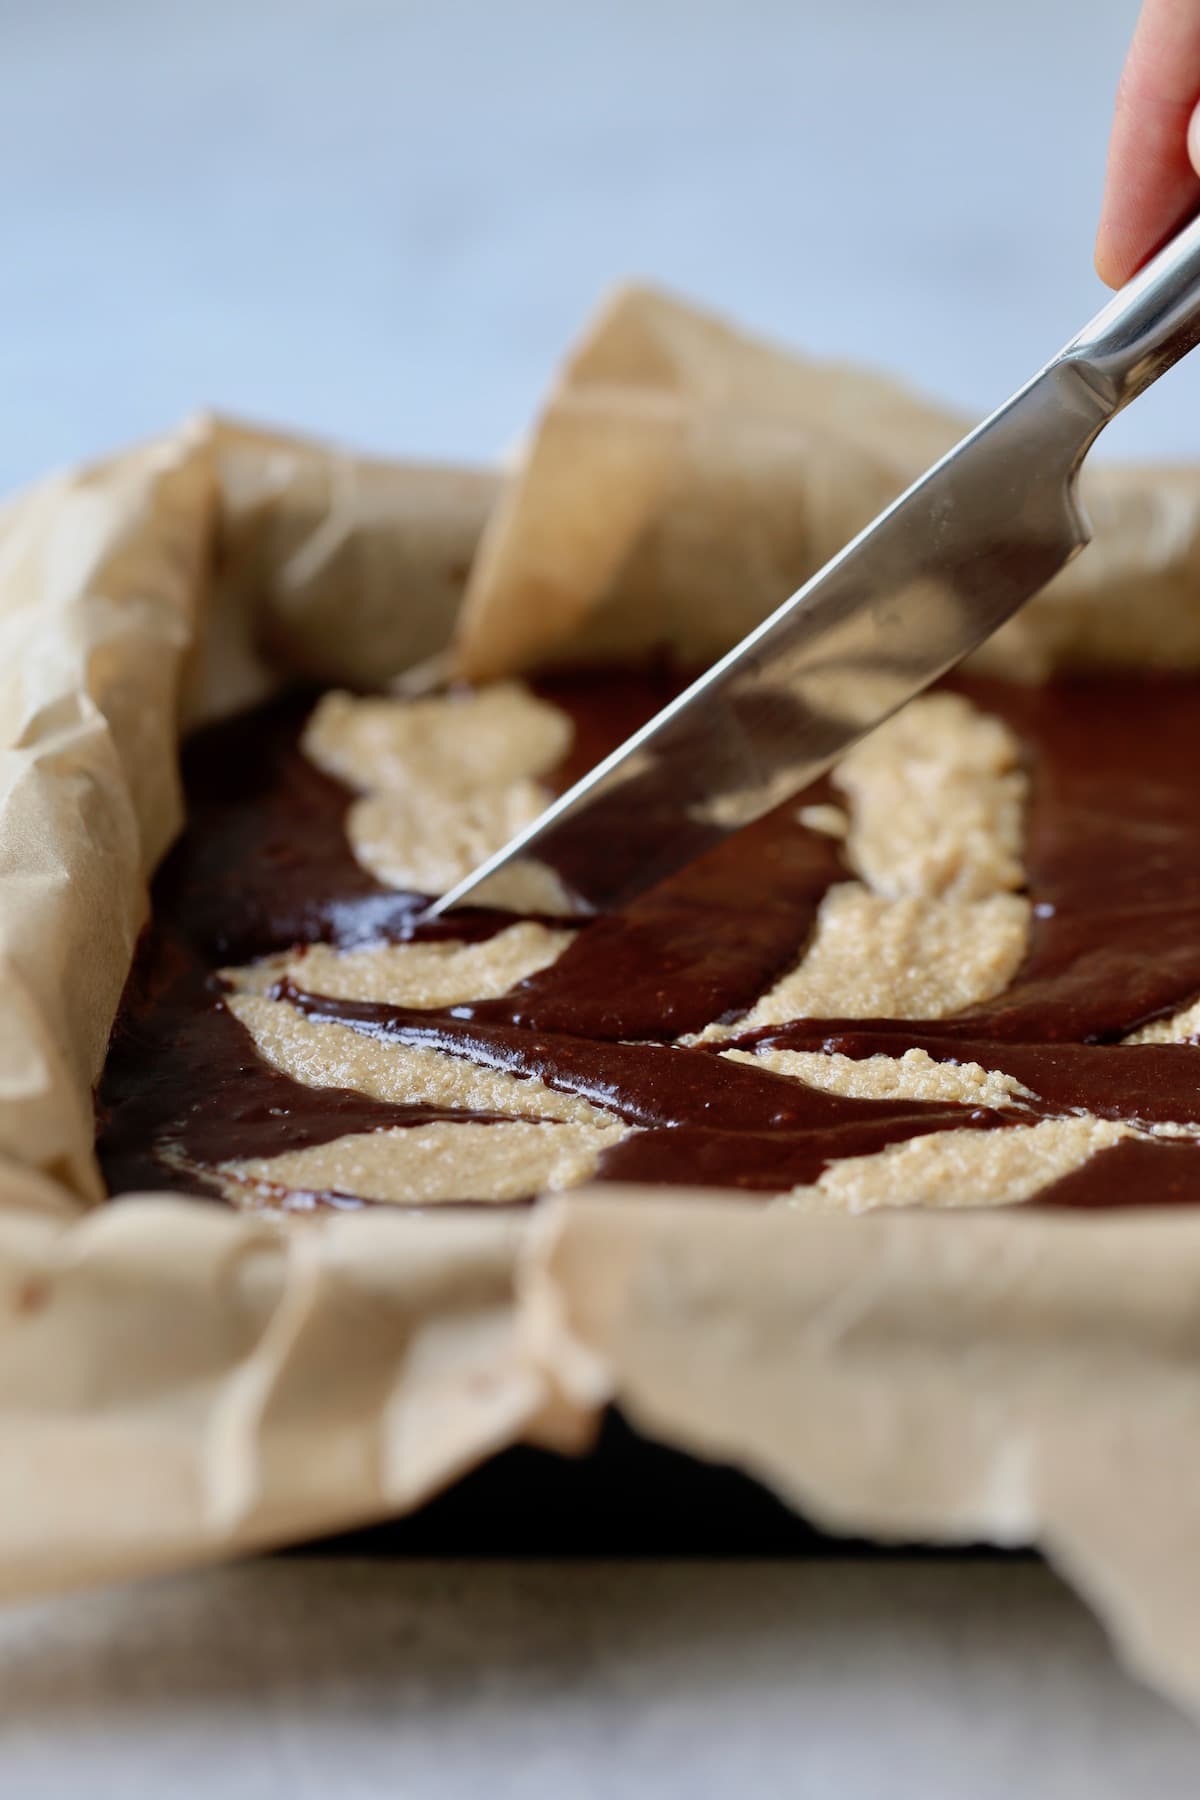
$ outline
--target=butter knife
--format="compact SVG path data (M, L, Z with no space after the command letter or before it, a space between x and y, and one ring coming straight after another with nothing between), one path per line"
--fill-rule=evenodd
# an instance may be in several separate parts
M1200 341L1200 217L1184 228L1033 378L935 465L738 645L494 855L432 906L428 918L468 902L486 906L490 879L518 858L532 858L557 870L579 913L613 910L807 786L847 749L979 646L1083 549L1091 533L1076 491L1079 469L1103 425Z

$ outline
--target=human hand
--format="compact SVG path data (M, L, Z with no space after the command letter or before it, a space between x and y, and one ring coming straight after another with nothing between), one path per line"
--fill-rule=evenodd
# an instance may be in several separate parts
M1165 239L1200 207L1200 0L1144 0L1121 78L1109 144L1106 183L1095 253L1096 267L1103 280L1115 288L1125 282Z

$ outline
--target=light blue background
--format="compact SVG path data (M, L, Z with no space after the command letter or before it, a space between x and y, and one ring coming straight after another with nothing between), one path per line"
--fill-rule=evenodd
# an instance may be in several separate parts
M977 414L998 400L1078 326L1101 298L1089 261L1112 93L1135 6L1126 0L401 0L0 0L0 487L168 424L202 404L332 434L373 450L491 459L525 426L553 361L608 282L630 273L658 279L805 349L875 360ZM1121 446L1145 455L1200 455L1200 366L1178 371L1118 427Z

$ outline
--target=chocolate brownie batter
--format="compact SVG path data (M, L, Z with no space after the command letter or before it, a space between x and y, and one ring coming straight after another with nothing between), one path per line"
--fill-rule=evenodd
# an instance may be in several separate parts
M581 924L559 955L499 996L431 1009L325 994L304 983L302 957L260 991L303 1021L368 1038L382 1052L423 1050L516 1078L526 1091L574 1096L592 1115L632 1129L598 1134L593 1179L733 1187L764 1198L806 1189L834 1165L935 1134L997 1132L1083 1117L1132 1129L1032 1195L1040 1204L1200 1203L1200 1056L1195 1043L1122 1043L1136 1029L1180 1010L1200 995L1200 786L1194 774L1200 679L1124 675L1031 688L961 680L954 689L1016 733L1030 781L1024 859L1032 921L1025 959L1003 992L945 1019L803 1018L738 1033L738 1022L803 953L829 890L854 878L841 838L810 822L834 813L840 792L827 782L721 844L618 914ZM238 1017L227 969L317 943L348 951L378 943L484 942L514 924L513 914L475 911L421 927L422 896L387 889L355 860L345 825L355 795L306 756L300 740L313 696L289 697L194 735L183 753L189 825L155 880L152 920L130 979L98 1096L100 1157L111 1192L164 1187L217 1198L227 1194L226 1165L261 1169L244 1191L275 1210L361 1203L353 1192L275 1179L263 1161L377 1131L539 1120L542 1132L564 1131L536 1107L464 1108L309 1084L267 1061ZM864 1062L916 1051L936 1065L974 1065L1012 1079L992 1105L840 1094L753 1060L779 1050ZM573 747L548 784L563 788L668 700L678 685L665 674L557 678L538 690L574 723ZM720 1025L723 1035L679 1043Z

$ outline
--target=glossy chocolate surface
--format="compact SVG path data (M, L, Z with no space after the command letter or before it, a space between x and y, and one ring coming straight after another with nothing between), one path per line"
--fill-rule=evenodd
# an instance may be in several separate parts
M1002 1127L1084 1110L1103 1118L1200 1124L1200 1056L1195 1045L1124 1046L1114 1040L1200 994L1200 791L1192 746L1200 721L1200 679L1123 676L1026 689L976 681L956 683L982 708L1009 719L1026 749L1032 781L1026 862L1035 917L1027 959L999 1000L944 1021L806 1020L734 1041L745 1046L837 1051L853 1059L918 1046L940 1061L972 1061L1011 1074L1033 1096L999 1112L946 1104L846 1099L673 1040L718 1019L733 1022L798 959L827 887L848 877L837 842L798 824L795 801L724 843L617 915L586 924L559 960L500 999L430 1013L330 998L290 985L283 994L304 1013L389 1041L439 1047L585 1097L639 1128L602 1158L601 1179L710 1184L773 1193L814 1180L829 1163L929 1132ZM154 918L130 981L99 1094L101 1160L112 1192L154 1186L206 1192L205 1168L228 1158L267 1157L359 1131L475 1116L388 1105L349 1091L307 1088L268 1068L223 1002L215 972L224 964L318 940L348 947L384 937L487 937L512 918L481 911L418 930L419 898L385 890L352 860L343 829L350 793L309 765L296 744L309 702L292 698L196 734L184 753L190 824L155 881ZM1200 1201L1200 1150L1188 1141L1124 1141L1036 1197L1043 1203L1077 1206ZM575 719L576 745L558 780L564 786L670 697L669 676L565 678L542 689ZM353 1196L282 1192L282 1205L354 1204Z

